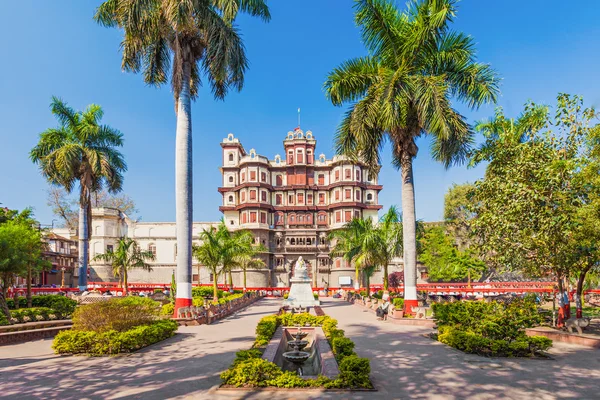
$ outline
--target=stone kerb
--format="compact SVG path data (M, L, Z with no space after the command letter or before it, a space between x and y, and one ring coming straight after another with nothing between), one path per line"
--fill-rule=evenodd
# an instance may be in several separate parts
M252 304L263 297L257 294L253 293L247 296L236 299L233 300L224 304L211 305L202 307L205 309L200 316L193 318L188 317L182 318L172 318L181 325L195 325L210 324L226 317Z

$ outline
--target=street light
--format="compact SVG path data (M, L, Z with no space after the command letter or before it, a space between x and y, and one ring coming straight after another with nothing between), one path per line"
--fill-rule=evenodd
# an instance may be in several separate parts
M61 272L61 289L64 288L64 281L65 269L66 269L64 266L60 268Z

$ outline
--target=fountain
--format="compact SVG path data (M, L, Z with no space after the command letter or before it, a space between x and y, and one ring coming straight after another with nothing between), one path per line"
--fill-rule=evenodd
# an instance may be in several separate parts
M295 263L294 275L290 280L291 284L290 291L287 300L284 300L284 305L296 308L303 308L320 304L319 300L315 300L312 292L311 281L308 275L307 267L301 255Z
M299 376L302 376L303 374L302 366L306 360L310 357L310 353L302 350L308 345L308 341L302 339L309 333L305 332L302 332L301 328L299 328L294 336L294 340L289 341L288 344L294 350L285 352L282 355L286 360L291 362L297 367Z

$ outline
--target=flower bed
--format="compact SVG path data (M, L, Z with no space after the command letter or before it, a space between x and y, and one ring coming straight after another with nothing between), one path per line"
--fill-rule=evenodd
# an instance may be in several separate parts
M60 332L55 338L52 347L57 354L86 354L96 356L131 352L173 336L178 326L176 322L159 318L160 305L149 298L132 297L110 299L103 302L80 306L73 315L73 330Z
M552 340L542 336L527 336L525 330L539 324L541 320L535 303L530 299L517 299L509 303L495 302L465 301L432 305L438 326L437 340L450 346L465 352L488 356L521 357L530 357L548 349L552 346Z
M369 379L370 369L369 359L358 357L354 351L354 343L344 336L344 331L337 328L337 321L327 316L314 316L307 313L288 314L268 316L261 319L256 327L256 339L252 349L238 352L232 366L220 375L224 385L231 387L250 387L307 388L307 387L331 389L371 389L372 385ZM328 339L339 366L340 373L336 380L321 376L315 379L304 379L294 372L282 370L278 365L261 358L265 347L280 325L287 326L320 326Z

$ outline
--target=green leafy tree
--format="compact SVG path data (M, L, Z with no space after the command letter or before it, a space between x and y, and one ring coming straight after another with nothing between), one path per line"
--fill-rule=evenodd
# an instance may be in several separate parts
M391 206L379 221L377 228L377 233L383 246L380 252L380 256L379 264L383 269L383 286L384 290L388 290L388 266L394 258L401 256L403 252L403 228L401 216L395 206ZM419 220L416 223L416 235L422 229Z
M355 0L356 22L361 29L362 37L368 51L368 56L348 60L330 73L325 84L326 94L333 104L352 103L336 134L336 152L360 158L373 168L377 168L384 142L390 141L393 153L393 165L401 170L402 194L403 238L406 306L415 305L417 300L416 283L417 248L413 169L413 160L417 154L416 138L426 135L431 136L432 157L447 166L464 161L473 142L473 132L465 118L452 107L452 100L457 100L474 109L486 102L493 102L497 99L499 79L489 66L476 61L474 41L470 36L451 30L450 25L456 14L456 0L423 0L410 2L406 11L400 12L391 0Z
M100 123L104 113L99 105L91 104L83 111L75 111L59 98L53 96L50 109L61 124L56 128L51 128L41 133L38 144L30 151L30 159L39 166L42 174L52 185L62 187L70 194L79 183L79 227L78 231L79 241L79 286L83 291L87 286L87 267L88 263L90 202L91 193L99 191L106 187L111 194L120 191L123 183L123 174L127 168L122 155L117 149L123 145L123 134L117 130Z
M252 252L248 252L237 256L237 264L239 268L243 271L243 285L244 291L247 287L247 271L254 269L263 269L267 267L267 264L261 259L253 256ZM254 250L256 255L257 250Z
M25 277L29 280L28 287L28 302L31 307L31 296L30 292L32 271L36 271L48 265L43 260L41 254L44 248L44 244L41 231L32 225L30 219L30 211L26 210L23 214L12 213L0 225L0 281L2 288L2 292L0 298L0 308L4 313L6 317L10 320L10 314L6 302L9 287L15 283L17 277ZM4 214L5 218L9 212Z
M598 116L594 108L585 108L581 97L559 94L553 119L547 111L545 121L529 131L523 140L509 140L505 136L514 136L512 131L491 132L483 131L486 141L481 151L475 154L474 161L489 161L484 178L475 183L475 200L472 204L474 234L482 239L478 245L486 260L499 268L521 271L530 276L554 277L557 281L561 292L565 289L565 281L571 276L578 275L584 282L586 273L597 264L598 252L593 242L600 239L592 221L600 210L596 201L600 188L598 184L598 140L600 128L596 125ZM525 114L538 109L537 105L531 103L526 105Z
M197 98L202 76L210 86L215 99L224 99L229 90L242 90L244 75L248 65L242 40L234 21L240 12L259 17L267 22L270 18L269 10L264 0L211 0L201 1L179 0L107 0L98 7L94 19L103 26L123 29L122 54L122 69L132 72L143 72L144 80L149 85L160 86L170 81L174 97L177 119L176 140L176 215L178 256L177 261L178 297L184 302L191 302L192 256L192 142L191 101Z
M446 193L444 199L444 213L445 227L449 234L454 238L459 250L463 251L469 248L472 242L471 230L469 224L474 216L469 205L472 200L472 194L476 186L470 183L463 184L454 184Z
M115 277L119 277L119 283L122 283L125 295L128 295L128 275L129 271L135 268L139 268L148 271L152 271L151 266L146 262L155 260L155 255L150 251L142 250L135 239L127 237L121 237L117 243L116 249L107 251L106 253L96 255L93 260L100 260L110 262L113 268L113 273Z

